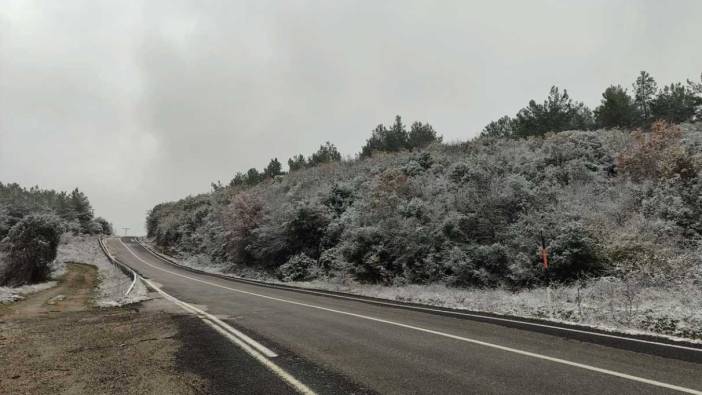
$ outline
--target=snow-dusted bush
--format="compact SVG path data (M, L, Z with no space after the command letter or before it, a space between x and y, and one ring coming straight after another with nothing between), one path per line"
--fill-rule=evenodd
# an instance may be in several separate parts
M542 232L550 255L551 281L569 284L581 279L606 275L621 279L631 273L665 272L681 265L696 266L687 259L699 247L702 232L699 171L702 166L702 133L698 126L683 125L680 133L662 128L650 144L624 130L568 131L520 140L485 138L458 144L433 144L419 152L375 152L366 159L326 163L292 172L275 181L265 180L255 186L233 185L202 195L156 206L148 217L149 234L159 246L189 255L206 254L214 261L273 272L301 253L315 262L324 277L353 278L360 282L389 284L440 283L463 287L504 287L511 289L539 286L547 281L538 253Z
M287 282L290 281L307 281L316 277L318 271L316 267L317 262L303 253L301 253L293 256L284 264L278 267L277 271L280 279Z
M4 269L0 274L0 285L16 286L39 283L47 280L50 273L49 264L54 260L62 231L62 224L60 218L51 214L36 215L31 214L24 217L11 228L2 243L7 252L6 263Z

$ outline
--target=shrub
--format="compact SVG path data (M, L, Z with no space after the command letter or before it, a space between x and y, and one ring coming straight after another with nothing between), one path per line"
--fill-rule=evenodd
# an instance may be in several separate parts
M640 131L632 132L632 143L618 156L618 165L622 172L630 177L635 181L640 181L645 179L654 180L659 178L664 174L662 165L668 158L672 154L678 149L681 137L681 132L680 128L663 121L658 121L652 125L650 134L645 134Z
M327 197L324 201L324 205L331 209L336 215L341 215L353 202L353 194L352 190L348 186L340 185L336 183L332 186Z
M549 242L550 258L550 270L555 280L562 281L572 281L580 277L590 275L598 275L603 273L607 266L607 261L604 256L601 246L598 245L595 239L590 236L585 228L579 222L570 222L561 226L555 232L555 237Z
M251 243L252 233L259 225L263 218L263 204L258 196L252 193L246 192L241 192L234 197L229 205L222 210L221 215L224 233L224 249L225 257L237 263L250 263L251 256L247 252L246 247Z
M316 277L316 269L315 271L316 261L312 259L303 253L300 253L292 256L288 261L277 269L278 276L283 281L306 281Z
M100 225L100 229L101 228L99 232L105 235L112 235L113 233L113 229L111 224L105 219L101 217L96 217L93 221Z
M36 215L32 214L25 217L11 228L3 243L8 255L8 263L0 280L0 285L15 286L42 282L47 280L50 272L49 265L55 258L62 230L61 219L54 215Z
M294 210L294 214L285 227L287 237L288 247L292 253L304 253L315 259L319 257L320 249L320 243L325 233L325 230L330 220L319 206L304 204L300 204Z

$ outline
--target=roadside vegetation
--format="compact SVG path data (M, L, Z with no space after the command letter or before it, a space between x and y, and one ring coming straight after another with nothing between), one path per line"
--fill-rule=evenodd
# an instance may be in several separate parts
M77 235L82 234L112 234L111 225L103 218L94 216L89 200L82 192L76 189L69 193L44 190L34 187L27 189L16 184L0 184L0 286L15 287L45 282L49 279L51 272L51 264L57 256L57 251L62 233L67 232Z
M702 297L702 125L696 122L702 115L702 82L675 83L658 89L655 80L644 71L636 78L631 91L615 85L604 90L601 105L592 111L583 104L572 100L566 90L553 87L544 103L531 102L513 117L506 116L486 126L480 136L467 142L446 144L430 125L417 122L406 128L399 115L390 126L378 125L354 160L344 160L332 143L326 143L310 156L296 155L288 161L289 171L285 174L276 158L264 169L235 174L230 184L213 183L213 192L155 206L147 216L147 232L155 245L202 267L211 266L228 273L263 276L400 299L513 314L546 317L592 324L702 338L702 317L697 306ZM543 288L550 284L554 290L555 302L547 306ZM543 240L549 254L549 270L544 270L540 249Z

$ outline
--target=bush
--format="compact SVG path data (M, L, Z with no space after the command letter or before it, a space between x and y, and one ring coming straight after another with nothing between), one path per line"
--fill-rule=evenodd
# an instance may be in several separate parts
M632 133L632 143L619 155L618 162L619 167L623 173L631 177L634 181L651 180L656 180L664 175L662 164L668 162L671 155L675 155L674 151L678 150L680 146L681 132L680 128L663 121L658 121L652 125L650 134L645 134L639 131Z
M277 271L279 278L283 281L307 281L316 277L316 261L312 259L303 253L294 255L284 264L279 267Z
M245 264L252 257L246 252L246 247L251 243L252 233L258 226L262 220L263 216L263 205L258 196L247 192L242 192L235 196L230 204L222 209L220 217L223 225L224 251L225 258L234 262Z
M12 227L3 242L3 246L8 254L8 263L3 274L0 278L0 285L9 286L17 286L42 282L48 279L50 272L49 264L55 259L60 237L63 231L60 218L54 215L28 215Z
M286 235L287 235L288 248L295 254L302 253L314 258L318 258L320 253L320 244L325 233L329 220L327 216L320 207L313 205L302 204L295 207L293 216L285 226Z
M670 249L656 255L656 265L667 268L692 265L681 257L693 256L702 238L702 215L700 170L702 135L699 125L689 124L679 130L661 123L649 134L613 130L591 131L566 131L521 139L480 138L463 144L432 144L419 153L401 150L367 158L301 169L283 176L279 182L265 182L252 187L229 186L207 194L157 206L149 218L149 230L157 242L176 247L185 254L205 254L222 263L245 265L289 278L297 277L301 254L315 262L314 271L327 276L380 284L441 283L464 287L505 287L513 289L542 285L546 280L538 252L541 228L551 255L552 280L567 283L582 277L616 275L639 273L649 270L641 263L651 257L651 247L669 245ZM641 241L624 242L616 236L627 233L642 237ZM613 164L618 157L619 172ZM393 129L403 130L399 122Z
M602 274L605 270L607 266L607 261L604 256L601 246L598 245L595 239L590 236L585 228L578 221L565 224L555 231L555 237L549 242L550 256L550 270L555 280L569 282L585 276L594 276Z

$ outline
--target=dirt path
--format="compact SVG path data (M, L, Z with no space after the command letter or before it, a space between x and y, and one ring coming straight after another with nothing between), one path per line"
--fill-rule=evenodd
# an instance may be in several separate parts
M100 309L93 307L91 299L98 280L95 268L89 265L69 264L65 275L56 287L31 295L19 302L0 306L0 394L83 394L87 393L128 394L158 393L167 394L187 394L221 392L212 388L212 378L203 374L202 367L207 367L207 362L197 361L189 365L184 363L191 347L185 336L206 335L199 321L193 317L175 313L172 306L160 299L130 307Z
M91 300L97 281L97 271L94 266L72 263L67 265L66 274L59 281L57 286L37 293L28 295L24 300L10 304L0 305L0 320L26 318L65 312L88 310L92 305Z

